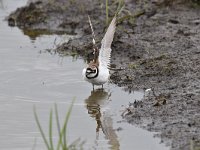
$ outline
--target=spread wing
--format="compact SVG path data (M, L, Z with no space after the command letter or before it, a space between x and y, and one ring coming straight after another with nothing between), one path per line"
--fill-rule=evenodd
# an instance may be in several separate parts
M103 67L104 67L108 68L110 65L111 48L111 44L113 40L114 35L116 26L116 15L112 20L108 28L106 33L105 33L104 37L101 42L101 48L99 54L99 61Z

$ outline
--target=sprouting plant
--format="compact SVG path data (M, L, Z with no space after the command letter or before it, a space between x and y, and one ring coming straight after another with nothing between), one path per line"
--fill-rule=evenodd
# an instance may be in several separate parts
M74 101L74 99L68 109L62 128L61 129L59 118L58 111L56 103L54 107L55 114L56 124L58 132L59 137L56 145L54 145L53 140L53 129L52 131L53 123L53 109L50 110L49 121L49 133L48 138L45 134L40 123L36 110L35 106L34 109L34 114L37 125L41 134L43 140L46 146L47 150L67 150L76 149L77 146L82 147L82 145L85 143L83 142L80 143L80 139L77 140L71 144L68 144L67 141L67 127L69 119L71 114Z
M116 0L118 1L114 4L117 4L117 10L115 11L115 15L116 15L120 14L124 7L124 0ZM109 23L109 8L110 10L109 6L109 2L108 1L110 0L106 0L105 4L106 12L106 25L110 24Z
M118 6L116 11L116 15L120 14L123 9L125 4L124 0L118 0Z

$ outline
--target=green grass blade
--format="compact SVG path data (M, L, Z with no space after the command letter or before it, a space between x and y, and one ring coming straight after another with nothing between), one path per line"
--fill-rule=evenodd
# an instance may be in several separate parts
M52 116L52 108L50 112L49 125L49 141L51 150L54 150L53 143L52 130L52 119L53 121Z
M55 110L55 114L57 126L58 132L60 137L60 131L61 133L60 126L59 116L58 113L57 104L54 105Z
M124 8L125 3L124 0L118 0L118 7L115 15L117 16L121 13Z
M43 139L46 146L48 150L51 150L47 140L41 126L37 115L35 105L34 108L34 116L38 127Z
M66 136L66 129L70 115L72 110L73 104L75 100L74 98L71 104L68 109L65 120L64 119L64 123L62 129L61 131L60 129L60 133L59 140L57 146L57 150L59 150L61 145L62 149L63 150L68 150L68 148ZM57 114L57 119L58 117L58 112L56 112ZM59 122L58 118L57 121Z
M67 114L65 120L63 127L63 131L62 131L64 135L63 136L64 143L64 147L67 148L67 141L66 136L67 126L72 110L73 104L75 99L73 99L73 100L70 106L69 106Z
M109 19L109 11L108 0L106 0L106 27L108 25Z
M54 105L55 110L56 122L59 136L59 140L57 146L57 148L55 149L60 150L60 147L61 145L62 149L64 149L64 145L63 145L61 132L60 125L59 117L58 113L57 104Z

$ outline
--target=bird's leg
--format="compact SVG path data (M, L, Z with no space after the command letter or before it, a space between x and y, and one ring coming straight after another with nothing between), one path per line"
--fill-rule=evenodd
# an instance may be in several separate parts
M94 90L94 84L92 84L93 88L93 92Z
M102 85L102 90L103 88L103 83Z

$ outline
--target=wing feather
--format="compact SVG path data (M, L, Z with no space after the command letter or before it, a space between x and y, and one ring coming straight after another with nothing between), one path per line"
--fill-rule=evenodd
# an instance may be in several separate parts
M112 51L111 46L113 39L116 27L116 15L112 20L104 36L104 37L101 42L101 48L99 54L99 60L102 66L107 67L107 69L110 65L110 63L111 51Z

